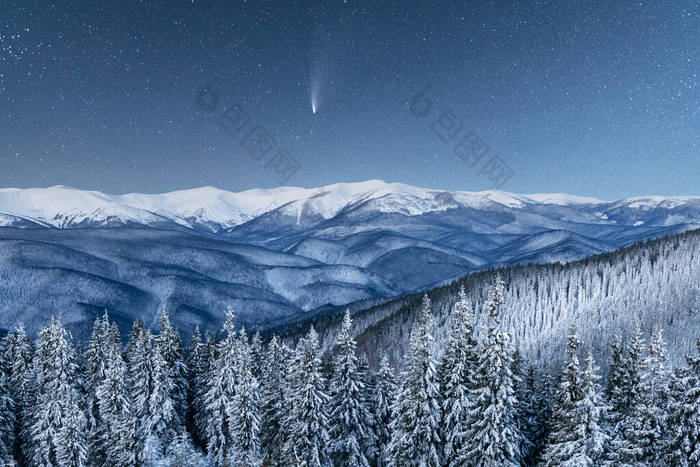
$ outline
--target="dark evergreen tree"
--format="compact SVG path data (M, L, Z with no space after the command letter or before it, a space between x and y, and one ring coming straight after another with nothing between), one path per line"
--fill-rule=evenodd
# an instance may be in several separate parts
M542 455L543 464L547 466L569 465L574 466L588 466L597 465L602 459L606 435L599 425L604 414L605 406L600 397L597 382L598 378L591 353L589 352L582 370L577 355L580 343L576 332L573 328L568 336L567 361L561 375L556 395L552 428L548 443Z
M389 465L387 448L390 438L390 428L392 413L391 408L394 403L397 389L396 379L393 371L388 362L387 358L383 357L376 375L374 391L374 429L376 438L377 454L377 465L382 467Z
M328 417L327 410L329 398L325 391L325 382L321 373L321 360L319 354L318 336L313 326L305 339L301 340L297 346L289 382L288 401L289 416L286 422L289 426L289 436L285 444L285 465L302 465L312 467L325 466L330 462L329 453Z
M262 418L264 422L261 425L261 442L265 465L274 465L280 462L286 434L283 426L287 408L285 401L286 377L286 361L289 352L279 342L277 336L273 336L268 344L262 369Z
M231 434L227 412L235 394L235 390L238 361L237 357L238 347L233 319L233 312L229 307L224 328L224 338L217 346L217 355L209 372L207 390L204 401L206 413L206 420L204 431L207 442L207 451L209 455L217 465L225 465L228 452L231 447Z
M80 453L85 453L87 448L85 436L86 420L81 408L80 394L78 393L77 368L74 351L69 334L63 327L60 318L51 318L50 324L38 332L37 347L33 364L33 369L36 385L36 401L31 411L31 424L29 428L31 451L31 463L37 465L85 465L85 457Z
M438 370L442 400L442 420L441 424L442 460L443 464L449 466L458 465L457 454L464 447L465 439L469 395L475 386L474 376L478 363L478 346L473 334L473 328L471 320L471 313L463 285L460 289L458 300L454 310L447 345L443 353Z
M356 343L351 334L352 323L349 311L346 311L340 334L336 340L337 352L335 360L335 369L331 385L331 398L329 424L330 450L335 463L342 463L349 466L369 466L374 443L371 414L364 400L364 383L360 372L357 367Z
M395 402L392 407L391 438L388 447L388 454L387 458L389 465L419 465L428 467L440 465L439 453L440 449L439 426L440 421L439 388L435 360L431 350L433 340L430 301L426 294L423 299L419 325L411 335L411 347L408 368L401 376L402 382Z
M173 402L177 418L177 427L178 431L184 423L186 416L186 412L188 384L188 370L185 357L184 347L179 333L171 324L167 308L163 306L160 319L160 332L156 337L156 341L161 355L166 365L167 373L169 381L167 384L169 393L166 396Z
M508 466L517 465L519 458L520 435L518 431L515 418L517 401L514 392L515 379L512 373L514 349L512 347L509 334L500 330L499 312L503 302L503 282L498 276L491 289L487 305L489 320L487 332L479 357L474 386L470 392L469 399L468 418L465 434L465 442L458 454L458 462L478 466L490 466L497 465Z

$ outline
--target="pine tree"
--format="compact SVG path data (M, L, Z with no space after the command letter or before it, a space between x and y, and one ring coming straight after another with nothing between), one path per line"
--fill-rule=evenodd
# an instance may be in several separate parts
M5 465L13 465L14 461L15 429L15 405L10 385L10 380L9 375L4 372L0 372L0 464Z
M183 425L186 415L188 383L188 369L186 364L184 348L179 332L172 327L166 306L164 305L161 313L160 322L160 331L156 338L160 353L166 365L167 372L169 381L168 386L169 387L167 397L173 402L176 412L178 429Z
M277 336L273 336L268 344L261 375L262 409L262 414L264 422L261 426L261 442L265 465L274 465L280 461L286 433L283 426L287 407L285 403L286 375L286 359L289 353L279 342Z
M640 391L635 404L631 412L631 422L629 436L630 441L635 447L635 455L634 462L649 465L660 465L663 460L663 444L665 437L665 427L668 416L667 409L669 401L669 384L666 366L666 350L661 330L657 328L654 332L648 350L648 356L644 359L640 381Z
M403 465L414 464L428 467L440 465L439 452L440 448L439 429L440 418L439 391L434 357L431 352L432 338L432 323L429 297L424 295L419 325L411 335L411 347L408 368L402 375L402 384L395 403L392 407L391 438L388 447L388 465Z
M538 393L535 382L535 372L534 365L530 364L528 367L527 372L522 383L522 388L519 402L520 406L520 425L521 437L523 441L521 445L522 461L525 465L534 465L537 454L540 447L538 438L540 429L539 406Z
M217 345L217 355L209 372L207 390L204 401L206 413L206 422L204 431L207 442L207 451L209 455L217 465L224 465L228 451L231 446L231 437L227 411L234 397L238 363L237 359L238 345L233 320L233 312L229 307L223 330L225 335L224 339Z
M262 339L259 331L256 331L251 340L250 345L250 349L252 366L252 370L253 376L259 380L261 376L263 364L263 350Z
M13 359L9 365L10 373L9 381L15 408L15 459L20 462L24 460L28 462L29 454L28 450L30 443L29 427L31 423L31 413L36 397L36 388L32 362L33 358L33 350L31 342L26 334L24 327L20 324L16 329L12 355Z
M245 330L241 328L238 341L238 373L234 391L234 395L229 406L226 411L231 434L231 450L230 455L233 465L248 466L255 466L261 464L260 441L260 390L258 380L253 374L253 359Z
M70 337L59 319L52 318L50 324L39 332L33 369L36 380L36 404L33 408L29 430L31 441L31 463L39 465L52 464L63 461L70 462L65 465L83 465L84 459L80 453L85 452L86 448L84 415L81 410L80 399L77 389L77 367L73 348L70 342Z
M91 463L98 465L104 465L107 461L107 448L111 443L107 429L109 423L100 418L100 410L98 405L97 390L98 386L105 381L109 355L120 350L121 343L114 345L110 338L110 327L106 310L103 319L96 318L83 360L83 366L85 377L85 388L87 395L87 409L89 456Z
M459 291L458 299L451 324L447 345L442 357L438 371L442 398L442 410L441 437L443 446L442 457L443 464L449 466L457 464L457 454L464 444L463 434L466 430L466 415L469 393L475 386L473 376L477 367L478 357L478 346L473 334L473 328L471 320L471 313L463 284Z
M326 466L329 462L328 443L329 445L327 405L330 397L325 392L325 381L321 374L321 360L319 354L318 336L312 326L307 337L299 342L295 351L294 361L290 377L288 399L289 416L286 422L289 426L289 436L285 444L285 463L292 465L302 465L311 467Z
M351 334L352 323L349 311L345 312L341 331L336 342L338 353L335 360L335 370L331 385L332 390L331 399L331 410L329 421L330 449L335 462L350 466L369 466L370 462L367 457L369 447L373 444L374 436L371 426L371 415L363 399L364 383L357 368L356 343Z
M553 417L553 393L551 376L547 373L541 373L541 384L536 392L535 407L535 411L537 415L536 428L531 438L534 444L534 450L532 456L533 465L537 463L546 444L551 432Z
M641 403L640 399L642 395L641 379L643 363L642 358L644 347L644 341L639 326L636 326L633 334L629 341L625 352L620 356L614 354L613 364L615 368L611 367L611 373L615 375L618 386L608 390L610 394L609 404L612 408L609 415L611 440L608 456L609 460L619 465L633 464L636 458L641 454L637 445L632 441L634 421L632 411L634 407ZM613 349L616 354L618 349ZM617 365L622 365L618 369Z
M87 442L85 434L87 423L84 413L80 406L79 396L77 391L71 391L65 396L65 400L61 415L62 421L56 437L55 445L56 453L55 451L57 465L69 467L82 467L88 465Z
M100 431L102 435L98 442L99 447L106 455L108 465L134 465L129 463L138 458L138 446L135 433L136 421L133 415L131 397L128 385L127 369L119 348L111 346L110 353L107 357L107 363L104 380L98 384L95 395L98 411L98 418L102 426Z
M666 462L670 465L684 467L700 465L700 402L700 356L687 356L686 358L689 368L678 368L674 371L670 386L670 392L669 417L667 421ZM695 343L700 354L700 339Z
M180 420L176 411L176 403L170 396L176 392L173 388L173 383L169 366L162 355L159 346L153 346L150 357L152 361L153 376L151 390L148 401L149 413L142 428L145 434L145 439L153 435L163 447L170 444L181 428Z
M379 369L376 375L374 396L374 429L376 437L377 453L377 465L382 466L388 465L387 452L387 447L390 440L390 433L389 429L391 421L392 413L391 408L394 403L394 399L397 387L395 377L386 357L382 357Z
M487 306L489 314L489 322L486 338L479 356L474 388L470 391L467 429L465 433L465 444L459 453L458 462L482 466L501 465L505 466L518 465L520 435L517 430L515 418L517 401L514 392L515 379L512 373L514 351L511 346L509 333L500 331L499 311L503 301L503 283L498 276L491 289Z
M591 352L588 353L583 371L581 368L577 355L580 343L576 331L572 329L568 337L567 362L561 375L556 395L552 431L547 445L542 455L544 465L549 466L591 466L600 461L603 454L603 447L606 437L599 425L605 408L598 393L597 376Z
M198 421L204 411L202 404L204 391L200 385L205 384L205 380L208 369L209 360L207 345L202 341L199 326L195 326L188 354L188 401L187 405L188 409L186 425L187 431L191 433L192 437L192 442L196 445L201 446L204 438L203 433L201 433Z

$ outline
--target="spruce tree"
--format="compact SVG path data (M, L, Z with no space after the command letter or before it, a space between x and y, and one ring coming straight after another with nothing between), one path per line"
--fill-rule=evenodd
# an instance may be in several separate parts
M465 442L458 455L458 462L478 466L490 466L497 465L508 466L517 465L519 458L519 447L520 439L515 420L517 402L514 391L515 379L512 372L514 350L511 345L509 334L500 330L499 312L503 302L503 281L497 276L490 291L487 305L489 321L486 337L480 351L474 386L469 396L468 421L466 425Z
M597 383L598 379L591 352L588 353L583 370L581 368L577 354L580 343L576 332L573 328L568 336L567 361L561 375L557 391L553 416L552 431L542 456L543 465L550 466L570 465L575 466L592 466L601 461L606 436L599 425L604 414L605 407L600 397Z
M77 388L77 368L74 351L68 333L63 326L60 317L51 319L50 324L41 330L38 335L36 352L33 364L33 368L36 385L36 404L33 408L29 430L31 441L31 463L38 465L52 465L64 461L69 465L84 465L82 453L86 452L87 445L85 437L85 418L81 408L81 403Z
M11 389L9 376L4 372L0 372L0 464L5 465L13 465L14 461L15 429L15 405Z
M536 386L534 365L530 364L528 367L527 372L522 383L522 388L519 402L520 408L520 422L522 463L526 465L534 465L537 454L540 447L539 441L541 420L539 417L539 407L538 390Z
M667 410L669 401L669 380L666 365L666 350L661 330L657 328L654 332L648 350L648 356L644 359L640 381L640 391L635 404L631 412L631 423L629 431L629 439L635 448L634 462L649 465L660 465L663 460L663 445L665 437L665 428L668 416Z
M231 446L231 436L227 412L235 394L235 389L238 363L237 359L238 345L233 320L233 312L229 307L223 329L225 338L217 345L217 355L209 372L207 390L204 401L206 413L204 432L207 442L207 451L209 455L217 465L225 465L226 457Z
M615 377L617 386L608 391L611 395L609 402L611 409L609 416L610 426L610 449L607 457L612 462L619 465L633 464L640 453L638 446L633 442L634 419L632 411L634 407L641 403L642 393L641 380L643 365L644 340L640 329L637 325L633 334L629 340L626 348L621 357L614 358L611 372ZM614 349L615 354L619 351Z
M392 414L391 408L394 403L397 386L395 377L392 369L389 365L387 357L383 357L380 362L380 366L375 379L374 406L374 429L376 438L377 454L377 465L382 466L388 466L387 448L390 438L390 426Z
M255 466L261 464L260 441L260 390L258 381L253 373L254 365L250 346L245 330L241 328L238 341L238 373L234 390L234 395L229 406L226 410L231 434L231 448L229 456L232 460L231 464L243 466Z
M388 465L407 465L413 463L427 467L440 465L439 453L440 447L439 429L440 417L439 394L435 360L431 348L433 342L432 331L432 322L429 297L424 295L419 324L411 335L410 355L407 369L401 376L402 383L395 402L392 407L391 438L388 447Z
M300 341L296 348L292 371L290 376L288 402L289 416L286 422L289 427L288 438L285 444L285 464L302 465L312 467L325 466L330 462L328 447L329 443L327 406L330 398L325 391L325 382L321 372L321 362L319 351L318 335L312 326L306 338Z
M188 382L187 378L188 374L188 369L186 364L184 348L179 332L172 326L166 306L163 306L160 319L160 332L156 337L156 341L161 355L165 363L169 380L167 397L173 402L176 411L178 428L183 424L186 416Z
M700 356L686 356L688 368L678 368L674 371L670 386L669 418L667 422L666 461L669 465L684 467L700 465L700 402ZM700 338L695 344L700 355Z
M370 412L365 404L363 391L365 387L360 373L357 368L356 343L351 334L352 323L349 311L345 312L341 330L336 342L338 350L335 361L335 369L331 385L331 410L329 419L330 451L335 462L350 466L369 466L371 457L368 460L369 448L373 445L374 439Z
M473 334L473 328L471 320L471 313L463 284L459 291L458 300L453 313L447 345L444 351L438 370L442 400L442 460L443 464L449 466L458 464L457 459L457 454L464 444L463 435L466 431L467 409L469 394L475 385L473 377L478 364L478 346Z
M30 429L32 413L36 400L36 380L34 373L32 361L34 351L31 343L23 327L20 323L15 333L15 342L13 348L13 360L9 366L11 367L10 384L15 410L15 438L14 457L20 463L28 463L31 456L30 450L31 444L31 438Z
M285 431L283 425L287 407L285 403L286 375L286 360L288 353L279 342L277 336L273 336L268 344L264 359L261 378L262 406L262 417L264 421L261 426L261 444L265 465L273 465L280 462L285 438Z
M138 457L138 448L135 431L136 423L133 412L126 365L119 350L116 346L112 346L108 356L104 380L99 383L96 389L96 398L100 422L103 426L100 431L102 436L98 444L101 450L106 453L108 465L127 465Z

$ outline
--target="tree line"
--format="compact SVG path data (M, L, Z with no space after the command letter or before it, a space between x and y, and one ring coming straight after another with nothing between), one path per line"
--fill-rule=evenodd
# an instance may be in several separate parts
M235 328L233 312L229 309L223 329L216 336L196 329L187 350L164 309L161 315L159 332L154 336L142 320L135 322L125 347L116 324L105 315L97 319L85 349L78 349L59 318L53 318L32 341L21 326L5 336L0 344L0 462L4 465L67 466L253 466L260 465L331 466L498 466L697 465L700 461L700 356L688 356L687 365L669 368L661 329L655 329L647 344L639 327L629 339L613 338L607 383L603 389L592 351L581 344L575 327L570 330L561 365L540 367L526 361L501 323L504 283L496 277L484 306L489 318L479 333L475 331L470 303L463 288L451 314L448 339L442 346L434 342L430 300L425 295L402 370L398 377L385 357L375 369L357 351L350 313L346 313L333 351L323 357L314 327L293 346L273 336L268 342Z

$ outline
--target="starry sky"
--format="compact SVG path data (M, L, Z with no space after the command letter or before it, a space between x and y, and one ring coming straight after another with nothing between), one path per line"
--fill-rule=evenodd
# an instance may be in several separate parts
M233 191L281 185L310 186L374 179L438 188L474 191L496 188L519 193L564 192L610 199L647 194L700 196L700 4L696 1L420 1L289 0L223 1L65 1L5 0L0 7L0 187L70 186L113 193L138 192L152 193L209 185Z

